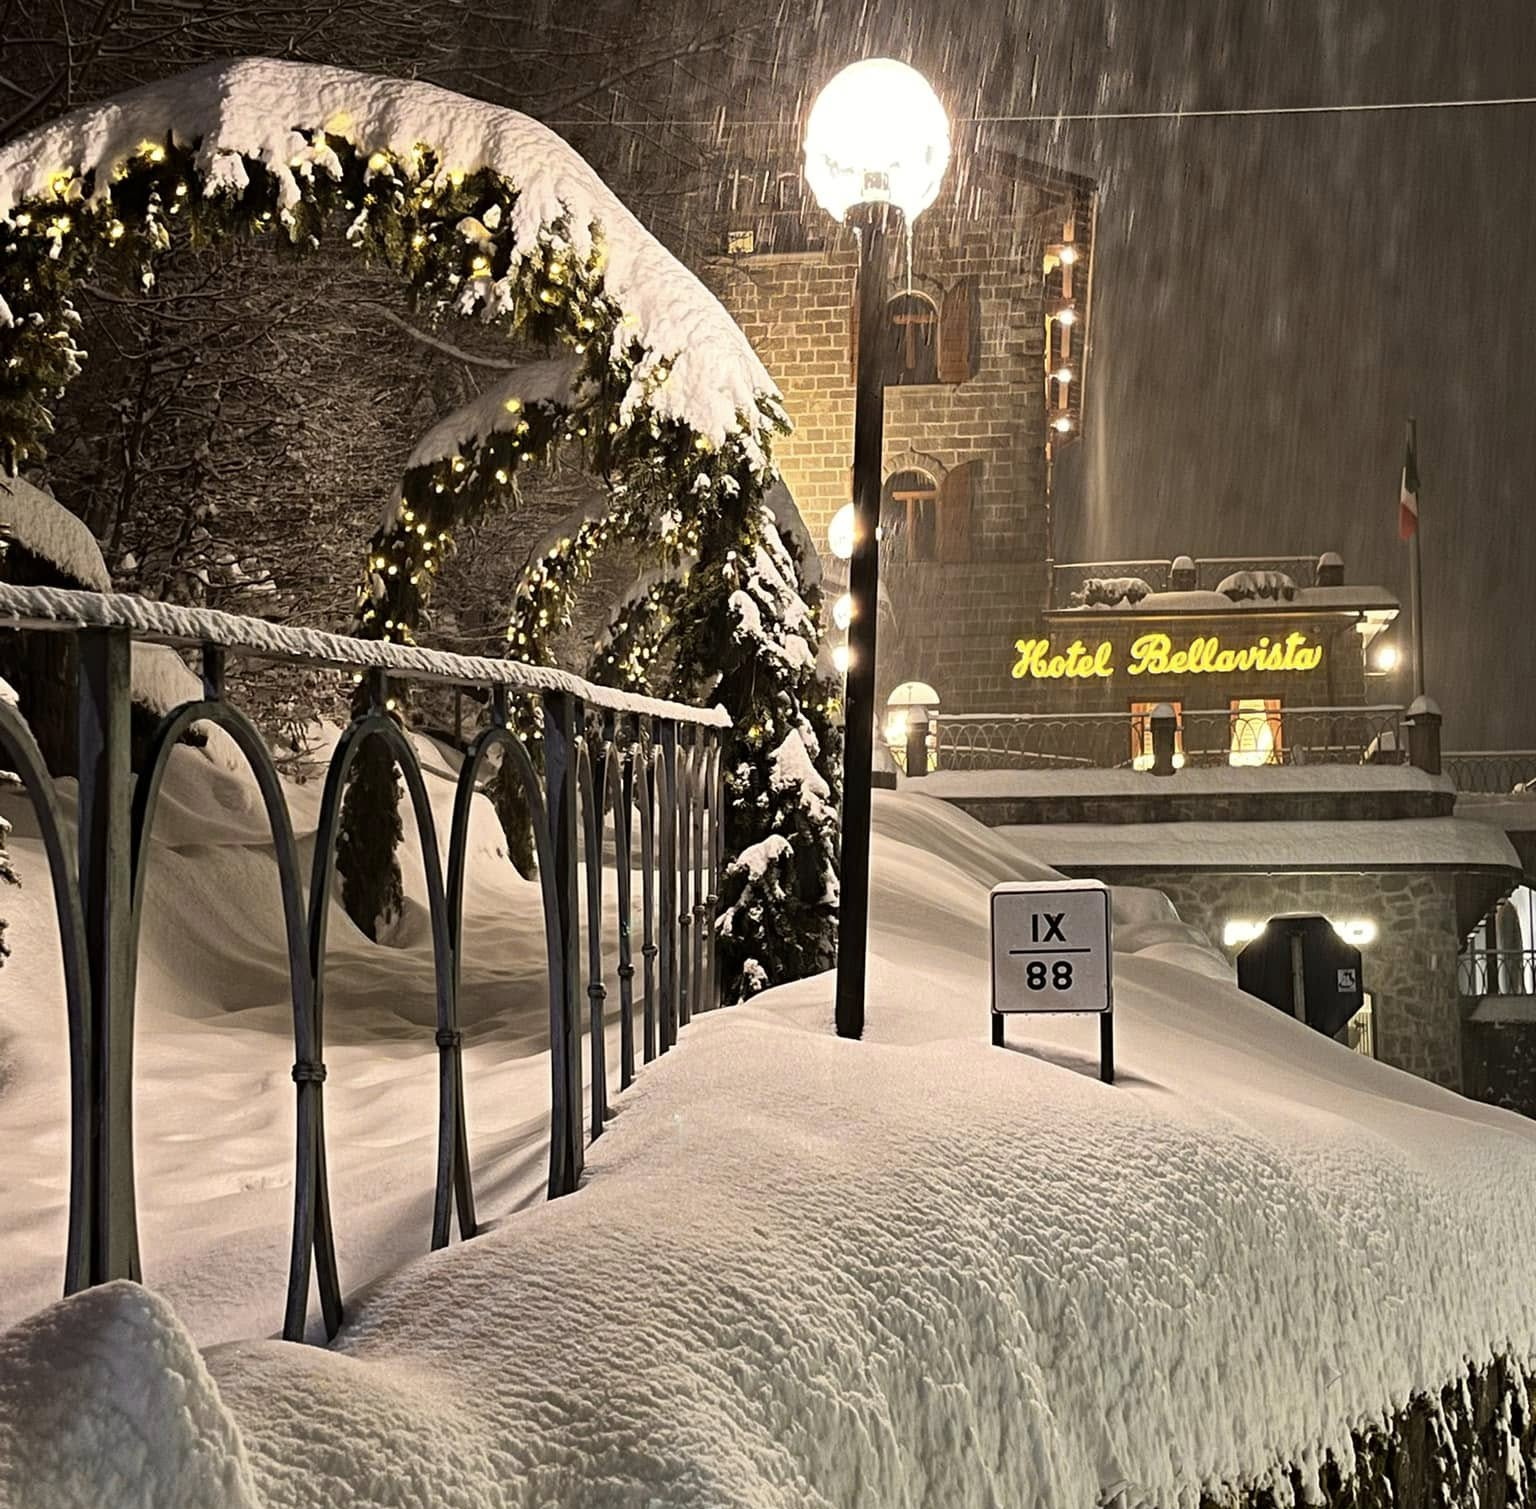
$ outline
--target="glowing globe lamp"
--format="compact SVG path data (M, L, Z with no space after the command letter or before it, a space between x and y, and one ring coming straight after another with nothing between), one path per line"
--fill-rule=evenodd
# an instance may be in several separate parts
M943 107L928 82L912 67L892 59L876 58L856 62L840 72L824 88L812 106L804 141L806 179L820 206L840 222L856 204L885 203L899 207L910 223L937 198L950 154L949 123Z

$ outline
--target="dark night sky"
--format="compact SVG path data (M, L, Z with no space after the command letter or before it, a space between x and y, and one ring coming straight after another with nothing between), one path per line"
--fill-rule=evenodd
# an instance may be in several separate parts
M1407 550L1396 537L1396 502L1406 417L1419 419L1429 690L1443 705L1449 747L1536 747L1536 642L1531 634L1536 558L1526 535L1536 472L1536 375L1536 106L1391 114L1010 126L1021 151L1095 176L1103 185L1086 433L1059 469L1057 552L1061 559L1342 552L1348 577L1408 594ZM843 63L872 52L907 58L928 74L954 115L1286 106L1536 95L1536 3L1517 0L1079 0L1068 6L1020 0L870 4L844 15L843 0L804 0L783 7L773 44L776 66L750 80L734 110L796 110L795 90L811 93Z
M1420 420L1429 691L1443 704L1451 747L1536 746L1532 617L1536 563L1528 533L1536 460L1531 344L1536 325L1536 105L1503 109L1198 122L1019 128L1040 152L1094 173L1103 183L1087 434L1062 468L1060 556L1343 552L1349 577L1407 592L1407 552L1395 532L1404 417ZM1436 0L1312 0L1245 4L1106 5L1075 10L1071 37L1044 40L1036 109L1201 108L1536 94L1536 7L1527 0L1495 0L1467 8Z

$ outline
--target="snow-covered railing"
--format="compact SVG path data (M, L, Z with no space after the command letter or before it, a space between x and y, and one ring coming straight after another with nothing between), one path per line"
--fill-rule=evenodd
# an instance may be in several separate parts
M1274 710L1188 709L1177 714L1176 762L1197 765L1335 764L1398 763L1404 758L1403 710L1397 706L1287 707ZM979 713L941 716L930 742L938 770L1150 768L1153 757L1151 719L1146 716L1117 712L1074 714Z
M1447 751L1442 756L1443 771L1451 779L1458 792L1469 794L1509 794L1536 787L1536 750L1507 750L1503 751Z
M368 641L132 597L0 584L0 628L67 634L75 641L78 817L73 844L44 759L20 710L0 698L0 768L17 770L37 817L57 910L68 1005L71 1076L71 1164L65 1292L140 1272L132 1124L136 955L156 804L172 751L194 727L221 730L249 767L262 799L277 861L293 1009L297 1131L292 1242L283 1335L296 1340L305 1334L312 1263L328 1335L343 1317L324 1157L322 1009L326 939L345 786L358 751L381 739L406 786L422 846L433 944L439 1077L438 1149L431 1246L446 1246L455 1211L461 1238L476 1234L456 996L471 807L488 760L498 753L530 816L545 921L551 1056L549 1196L573 1192L582 1172L586 1139L601 1134L607 1111L605 964L616 961L621 1088L633 1080L637 1064L667 1051L694 1013L720 1004L714 925L724 856L721 748L727 713L629 695L550 668ZM325 783L309 875L305 876L280 776L264 737L224 696L224 662L227 654L353 671L362 685L361 710L337 742ZM475 687L485 694L490 723L467 748L443 856L420 763L391 708L394 692L417 681ZM187 672L187 697L163 716L136 773L130 763L130 679L134 641L198 651L202 686ZM614 938L604 947L603 851L609 818L617 872ZM636 822L639 828L640 989L632 940ZM586 996L590 1125L583 1111L582 995ZM586 949L583 965L577 859L585 860Z

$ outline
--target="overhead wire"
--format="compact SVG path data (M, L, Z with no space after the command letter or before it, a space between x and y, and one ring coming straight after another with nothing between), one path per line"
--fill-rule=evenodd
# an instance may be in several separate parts
M1536 95L1450 99L1339 103L1327 104L1199 108L1174 107L1148 110L1035 112L1037 113L955 116L954 124L1034 124L1135 122L1357 114L1394 113L1502 108L1536 105ZM735 121L718 116L696 119L656 117L615 118L594 114L584 118L546 121L548 126L568 128L604 125L623 127L662 126L693 129L729 126L753 128L784 127L794 123L784 118Z

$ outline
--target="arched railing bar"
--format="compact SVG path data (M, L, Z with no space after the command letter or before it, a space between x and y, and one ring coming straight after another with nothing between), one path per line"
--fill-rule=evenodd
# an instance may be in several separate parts
M69 1213L63 1293L71 1295L94 1281L90 1273L91 1175L91 1076L87 1031L90 1014L90 984L84 916L77 875L49 771L27 723L9 703L0 699L0 751L22 781L38 824L46 855L58 919L66 998L71 1114Z
M712 742L707 731L699 730L696 735L690 798L692 832L690 889L692 906L691 1008L694 1012L707 1011L713 1004L708 995L704 974L705 936L707 921L704 839Z
M355 758L370 737L383 739L409 792L421 846L433 941L437 1037L440 1055L438 1151L431 1243L434 1249L448 1243L457 1149L467 1139L462 1130L463 1108L454 1090L458 1080L451 1067L445 1074L441 1066L446 1054L456 1059L460 1051L454 996L454 964L435 824L420 767L413 748L393 718L379 709L377 695L374 709L354 720L339 740L327 774L316 835L310 895L310 959L317 1051L323 1044L323 982L328 913L346 777ZM323 1117L318 1115L322 1173L324 1169ZM375 677L376 693L382 694L382 677Z
M658 1052L658 1023L656 965L659 950L656 933L657 899L657 843L658 749L655 737L655 720L637 720L637 738L635 759L639 764L637 790L640 814L642 902L642 1020L643 1056L646 1063L653 1061Z
M482 732L471 746L461 771L455 800L453 836L450 853L450 916L454 934L455 968L461 963L462 904L467 858L467 827L479 769L494 747L502 749L505 775L507 760L516 775L529 810L540 883L550 992L550 1033L556 1032L563 1001L563 944L559 923L559 899L555 889L557 870L554 859L545 794L525 743L500 721ZM555 1189L554 1141L552 1137L550 1197L565 1191Z
M627 1088L635 1078L634 1003L632 941L631 929L632 895L634 767L640 745L632 726L621 731L617 726L609 729L610 747L615 754L610 767L616 862L616 891L618 950L617 974L620 1002L620 1089ZM615 736L624 732L622 744Z
M688 1025L693 1013L691 966L692 905L690 891L692 880L691 842L692 838L691 815L697 748L692 729L679 730L674 802L677 847L676 870L676 911L677 933L676 978L677 1019L678 1028Z
M221 700L211 699L183 705L164 716L151 738L148 761L135 782L132 816L132 899L128 935L128 979L135 979L153 819L172 753L194 723L211 723L222 729L237 746L258 786L274 847L288 959L293 1025L296 1130L293 1222L283 1328L284 1339L301 1341L306 1328L317 1203L322 1184L317 1178L316 1124L305 1089L317 1068L323 1077L309 971L302 865L287 803L267 744L247 717ZM207 680L216 688L216 676Z
M717 733L713 736L709 780L710 824L709 892L707 897L708 921L707 958L708 992L712 1006L719 1007L723 1001L719 967L718 914L720 899L725 818L723 776L723 737Z
M679 886L677 805L679 732L676 723L662 722L659 732L660 751L658 817L659 894L658 899L658 1030L661 1052L669 1051L677 1042L679 1020L678 941L678 890Z
M587 928L586 994L588 1003L588 1019L590 1091L590 1139L594 1141L601 1135L607 1113L605 1014L606 993L602 943L602 898L604 807L595 797L597 782L601 779L603 760L600 737L594 737L590 729L583 729L577 742L577 779L580 800L582 843L584 857ZM592 750L593 742L600 745L595 761Z

